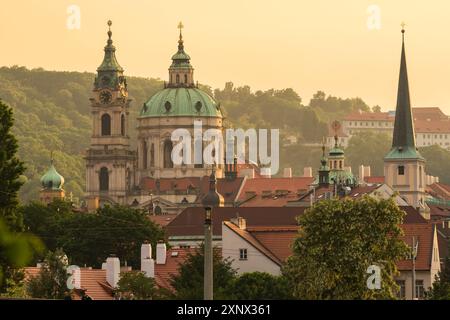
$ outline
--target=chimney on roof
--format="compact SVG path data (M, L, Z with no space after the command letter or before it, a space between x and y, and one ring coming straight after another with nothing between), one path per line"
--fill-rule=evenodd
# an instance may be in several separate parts
M292 178L292 168L284 168L283 177L286 178Z
M143 243L141 247L141 271L144 272L145 276L150 278L154 278L155 274L155 262L153 258L152 260L152 249L151 244L147 243Z
M231 218L230 221L232 223L238 227L238 228L242 230L246 230L246 219L242 217L239 216L239 213L237 213L235 218Z
M303 170L303 177L312 177L312 167L305 167Z
M114 288L116 287L120 277L120 262L119 258L111 255L111 256L107 258L106 263L106 279L109 284Z
M244 168L246 169L241 169L239 172L239 177L246 177L250 179L254 179L255 177L255 172L254 168Z
M271 178L271 168L261 168L260 170L261 176L263 176L265 178Z
M166 245L164 242L160 242L157 244L156 253L156 264L164 264L166 263L167 249Z

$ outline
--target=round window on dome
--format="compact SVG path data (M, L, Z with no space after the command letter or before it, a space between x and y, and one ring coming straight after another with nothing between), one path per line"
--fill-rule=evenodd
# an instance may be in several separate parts
M202 103L199 101L198 100L196 104L195 105L195 109L198 111L196 112L200 112L200 111L202 107Z
M166 101L165 106L166 111L169 112L170 111L172 106L170 102L168 101Z

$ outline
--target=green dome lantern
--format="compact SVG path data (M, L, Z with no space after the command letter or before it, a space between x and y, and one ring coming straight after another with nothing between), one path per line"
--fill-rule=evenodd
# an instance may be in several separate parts
M172 63L169 69L169 82L165 84L165 88L155 94L144 104L140 113L140 118L151 117L175 117L179 116L196 117L222 117L220 106L209 94L199 89L193 78L193 73L194 69L190 63L190 56L185 52L182 31L183 25L180 21L178 27L180 30L177 52L172 56Z
M42 188L48 190L61 190L64 183L64 177L58 173L53 164L53 158L51 161L51 165L47 172L42 176L40 180L41 182Z

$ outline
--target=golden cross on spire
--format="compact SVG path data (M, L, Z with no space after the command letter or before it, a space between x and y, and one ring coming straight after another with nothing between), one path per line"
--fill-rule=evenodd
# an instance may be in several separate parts
M109 32L111 29L112 21L110 20L108 20L107 24L109 27Z
M184 27L183 23L180 21L177 27L180 31L180 39L182 36L182 30Z

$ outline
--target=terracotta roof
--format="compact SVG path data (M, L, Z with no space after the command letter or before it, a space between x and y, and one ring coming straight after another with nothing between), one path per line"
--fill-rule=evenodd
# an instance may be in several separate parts
M414 120L425 120L429 119L434 120L443 120L448 119L448 115L447 117L438 107L414 107L416 108L412 108L413 116L414 116Z
M167 250L166 260L166 264L155 264L155 278L156 284L160 287L165 288L169 290L173 290L170 284L171 277L178 274L178 269L180 265L184 263L189 254L196 254L196 249L192 248L172 248Z
M372 176L370 177L365 177L364 180L366 183L379 184L384 184L385 182L385 177L383 176Z
M415 120L414 123L416 133L442 133L446 134L450 133L450 121L448 120L436 120L432 121L422 120Z
M267 248L256 238L251 233L246 230L241 229L234 224L230 222L226 221L222 222L231 230L234 232L262 253L271 260L276 263L276 264L281 266L282 262L282 260L281 260L277 257ZM278 241L275 237L274 241Z
M433 225L428 223L420 223L418 224L403 224L402 228L404 232L403 240L410 246L412 245L412 237L414 236L419 243L417 256L416 261L416 270L430 270L432 260L433 238L434 232ZM412 270L412 260L403 260L398 262L397 261L397 266L400 271L405 270Z
M187 192L189 189L192 192L199 192L198 199L201 199L205 193L207 193L209 185L209 176L203 176L205 177L177 178L163 178L159 179L159 193L174 192ZM232 180L221 178L217 179L217 191L223 195L225 202L233 202L235 199L239 191L244 180L244 177L238 177ZM141 189L158 194L156 183L158 179L147 177L142 179L140 185Z
M434 183L426 187L426 191L433 196L444 200L450 200L450 186L442 183Z
M344 197L350 197L354 199L360 198L367 194L371 194L374 191L380 187L380 184L375 184L373 185L362 185L351 189L351 191ZM320 186L316 188L314 193L316 201L325 199L326 194L330 192L334 193L334 185L330 185L327 187L322 187ZM310 193L304 195L297 199L298 202L310 202Z
M417 209L411 206L403 206L399 207L406 213L406 215L403 222L405 224L418 224L422 223L427 224L428 222L420 213Z
M166 214L164 215L151 215L150 214L149 219L156 224L162 226L160 227L164 227L172 221L177 215L178 214Z
M294 201L298 199L299 195L297 194L289 194L287 195L274 195L269 197L260 195L255 196L250 198L239 205L239 207L283 207L287 205L290 201Z
M394 112L353 112L344 118L345 121L394 121ZM412 109L414 121L426 121L429 119L432 121L446 120L450 119L438 108L432 107L430 108L416 107Z
M313 177L293 177L291 178L263 178L247 179L245 184L239 197L239 201L243 201L249 198L249 194L253 193L257 195L262 195L266 191L276 192L277 190L281 191L282 190L288 191L292 194L297 194L301 190L307 191L309 189L309 185L313 183L314 179Z
M270 250L280 261L284 262L292 253L292 245L294 241L298 235L298 227L296 228L287 229L275 231L270 229L262 231L252 231L250 232L262 245Z
M113 294L112 289L106 281L106 270L85 268L81 268L80 271L81 289L85 290L86 294L90 296L94 300L113 300ZM25 270L26 278L33 277L37 276L41 268L37 267L26 267ZM75 299L81 299L80 293L76 290Z
M194 177L189 178L163 178L159 179L159 188L160 192L175 191L175 190L180 191L185 191L189 188L195 188L199 186L200 182L200 178ZM157 192L157 185L156 183L158 179L147 177L141 179L140 186L142 190L146 190L151 191L155 193Z
M392 116L387 112L353 112L345 117L344 120L345 121L394 121L394 117Z
M298 226L286 225L288 226L276 225L247 227L244 231L229 221L225 221L224 224L274 262L280 265L292 254L292 245L298 234ZM407 244L411 244L413 234L419 242L419 247L416 265L416 270L429 270L431 263L431 257L433 241L433 225L428 223L420 215L417 210L411 207L401 207L408 214L404 222L401 226L405 234L402 238ZM405 260L397 263L399 270L412 270L411 261Z
M306 209L299 207L240 207L236 208L232 207L222 207L213 209L213 236L221 236L222 229L221 226L223 221L227 221L239 215L247 220L247 226L263 226L284 225L297 226L296 217L302 213ZM203 228L204 220L204 209L200 207L189 207L182 211L172 222L167 225L166 230L169 237L178 236L203 236L204 232Z
M446 206L437 205L428 203L427 204L430 209L430 213L432 220L436 220L449 219L450 217L450 207Z

